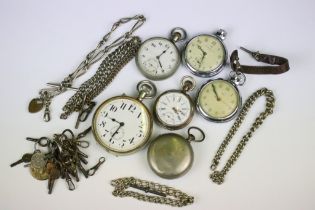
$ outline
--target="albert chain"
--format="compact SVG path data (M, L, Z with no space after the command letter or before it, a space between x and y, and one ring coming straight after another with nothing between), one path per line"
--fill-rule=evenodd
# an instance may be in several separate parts
M229 131L226 137L220 146L212 162L211 169L214 172L210 175L210 179L214 182L218 184L222 184L224 182L224 178L227 173L231 168L238 158L249 140L254 132L262 125L267 116L272 114L275 103L275 99L274 95L272 91L265 88L262 88L253 93L246 101L238 117L233 125ZM222 156L227 146L241 125L243 121L249 110L253 104L260 96L266 96L266 107L265 111L261 112L252 125L249 130L242 138L237 147L233 153L230 157L221 171L216 170Z
M122 197L132 197L144 201L148 202L164 204L180 207L188 205L193 203L194 197L188 195L174 188L163 185L156 183L143 180L132 177L124 177L126 178L121 178L114 180L112 180L111 185L115 187L114 191L111 193L115 196ZM130 191L125 190L130 187L141 190L147 193L155 194L156 196L149 195L145 195L138 192Z
M136 15L136 16L124 18L121 19L115 23L113 25L111 29L101 40L98 44L96 48L87 54L85 58L76 69L74 72L69 75L60 83L49 83L47 84L53 87L41 89L39 92L40 97L39 99L45 107L44 120L49 122L50 118L50 113L49 106L51 102L52 98L64 92L69 89L77 89L71 87L75 79L85 74L90 67L92 65L104 57L109 51L118 46L119 46L129 39L132 34L139 28L142 26L146 19L143 15ZM105 45L113 32L121 25L129 22L134 20L136 23L132 27L132 28L123 35L114 40L113 42L106 46Z

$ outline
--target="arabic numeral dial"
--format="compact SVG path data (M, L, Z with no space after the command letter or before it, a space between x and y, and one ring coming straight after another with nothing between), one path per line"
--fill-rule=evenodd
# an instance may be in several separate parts
M140 102L135 99L128 97L123 96L119 97L115 97L104 102L98 109L95 114L93 121L93 128L95 136L98 142L107 149L114 152L123 153L127 153L136 149L141 146L145 144L150 134L151 128L151 123L149 114L145 106Z
M137 64L139 68L144 75L150 79L157 80L164 79L172 75L176 71L179 66L180 62L180 57L177 49L175 45L170 40L163 38L159 37L155 37L145 41L141 46L137 54L136 59Z

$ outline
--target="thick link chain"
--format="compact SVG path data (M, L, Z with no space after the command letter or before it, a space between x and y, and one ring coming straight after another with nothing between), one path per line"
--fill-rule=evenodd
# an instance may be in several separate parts
M64 113L61 116L62 119L66 119L72 112L81 110L85 104L89 104L94 98L104 90L106 86L110 84L111 82L122 68L133 58L141 45L141 41L139 37L132 37L132 38L117 48L104 59L100 65L95 75L81 85L78 91L71 97L63 108Z
M51 101L54 97L64 92L71 87L73 82L79 77L86 73L90 66L100 60L109 52L114 48L121 45L130 39L131 35L139 28L142 26L146 19L143 15L136 15L132 17L122 18L114 23L110 31L102 37L101 41L97 44L96 48L89 52L85 57L85 58L76 69L76 70L67 76L61 83L54 87L48 88L44 88L39 91L40 98L46 106L45 113L44 117L45 121L49 121L50 117L49 112L50 114L49 107ZM120 36L106 46L106 44L110 38L113 32L117 30L118 27L131 21L136 21L129 31Z
M262 125L267 116L272 114L275 103L275 99L274 95L272 91L265 88L262 88L253 93L246 101L240 113L235 122L229 131L226 137L220 146L212 162L211 169L214 172L210 176L214 183L221 184L224 182L224 178L227 173L231 168L238 158L249 140L252 136L255 131ZM261 112L252 125L249 130L242 138L237 147L221 171L217 171L216 169L225 150L227 146L241 125L243 121L249 110L256 100L262 96L266 96L266 107L265 111Z
M124 177L126 178L121 178L114 180L112 180L111 185L115 187L114 191L111 193L115 196L120 197L132 197L144 201L148 202L164 204L180 207L185 206L194 202L194 197L188 195L174 188L163 185L156 183L143 180L132 177ZM137 189L142 190L149 193L155 194L158 196L146 195L137 192L125 190L130 187ZM166 197L170 195L172 197Z
M85 73L90 66L98 61L104 57L106 53L107 53L112 49L122 44L127 40L130 38L130 37L134 32L135 31L142 26L146 19L143 15L137 15L133 17L122 18L115 23L113 25L111 29L107 34L103 36L102 40L100 41L95 49L88 53L84 61L82 61L75 71L67 77L64 81L71 81ZM136 22L132 27L131 29L121 36L115 39L112 43L107 46L103 46L109 39L114 31L120 26L133 20L137 21Z

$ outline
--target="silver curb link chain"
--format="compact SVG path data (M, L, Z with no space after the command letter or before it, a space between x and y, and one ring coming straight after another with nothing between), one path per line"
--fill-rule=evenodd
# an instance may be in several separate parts
M115 23L113 25L110 31L105 35L103 37L99 43L97 44L96 48L91 51L86 55L84 60L80 64L73 73L69 74L60 84L54 84L53 87L48 88L44 88L39 91L39 98L42 102L45 108L44 115L44 121L50 121L50 112L49 107L53 98L69 89L75 89L71 87L74 81L81 76L86 73L90 66L102 59L106 54L114 48L121 45L127 41L136 30L142 26L146 19L143 15L136 15L132 17L122 18ZM106 44L110 38L113 32L120 26L131 21L137 21L131 28L131 29L121 36L116 39L106 46Z
M217 151L216 155L212 161L211 170L214 172L210 175L210 179L214 182L218 184L223 184L225 176L239 157L244 148L249 140L252 136L255 131L262 125L267 116L272 114L275 104L275 99L274 95L272 91L266 88L262 88L253 93L246 101L240 113L235 122L229 131L227 135ZM241 125L243 121L249 110L256 100L262 96L266 96L266 107L265 111L261 112L252 125L247 133L243 136L232 155L230 156L225 165L221 171L216 170L222 156L227 146Z
M134 178L135 177L126 177L122 178L119 178L111 181L111 185L115 187L114 191L111 193L115 196L120 197L132 197L142 201L164 204L180 207L185 206L194 202L194 197L188 195L176 189L167 186L152 182ZM147 193L155 194L156 196L142 194L137 192L126 190L126 189L130 187L141 190Z
M109 85L122 68L133 58L141 45L141 41L139 37L133 37L121 45L117 48L104 59L100 65L95 75L81 85L78 91L68 100L66 104L63 108L64 113L61 116L62 119L66 119L72 112L77 111L81 111L85 105L87 105Z

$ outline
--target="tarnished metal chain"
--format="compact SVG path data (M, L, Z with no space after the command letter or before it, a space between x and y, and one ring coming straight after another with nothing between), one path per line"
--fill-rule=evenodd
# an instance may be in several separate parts
M78 91L68 100L66 104L63 108L64 113L61 116L62 119L66 119L72 112L76 111L80 111L84 106L89 104L105 87L111 83L111 82L122 68L133 58L140 47L141 41L139 37L132 37L131 39L121 45L117 48L104 59L100 65L95 75L81 85Z
M253 93L246 101L240 113L235 122L229 131L227 135L217 151L216 155L212 161L211 170L214 172L210 175L210 179L214 182L218 184L222 184L224 182L224 178L227 173L231 168L238 158L249 140L252 136L255 131L262 125L267 116L272 114L275 103L275 99L274 95L272 91L266 88L262 88ZM232 155L230 156L225 165L221 171L216 170L222 156L227 146L241 125L243 121L249 110L256 100L262 96L266 96L266 107L265 111L261 112L252 125L247 133L243 136Z
M131 36L138 28L142 26L146 19L143 15L136 15L132 17L122 18L115 23L113 25L111 29L101 40L97 45L95 49L94 49L86 55L84 60L80 64L73 73L69 74L61 83L53 87L40 89L39 93L40 97L39 98L45 105L45 113L44 117L45 121L50 121L50 115L49 106L53 98L58 95L64 92L68 89L71 89L72 84L76 78L81 76L86 73L90 66L100 60L109 52L113 49L121 45L127 41L130 40ZM136 21L136 23L132 26L130 30L125 33L117 38L109 44L105 45L108 41L114 31L120 26L131 21Z
M129 39L134 32L135 31L140 27L141 27L146 19L143 15L137 15L133 17L121 18L118 22L114 23L110 31L104 36L95 49L88 53L84 61L77 67L76 71L69 75L68 80L72 81L73 79L77 78L86 72L89 67L96 62L103 58L105 54L115 47L119 46ZM108 41L108 40L114 31L121 25L129 22L131 21L133 20L137 21L132 27L131 29L121 36L117 38L110 44L106 46L103 45ZM67 81L67 78L64 80Z
M115 187L114 191L111 193L115 196L120 197L132 197L144 201L148 202L164 204L180 207L188 205L194 203L194 197L188 195L176 189L167 186L152 182L134 178L135 177L127 177L123 178L116 179L111 181L111 185ZM156 196L151 195L147 195L132 191L125 190L130 187L144 191L148 193L155 194Z

